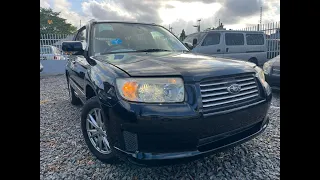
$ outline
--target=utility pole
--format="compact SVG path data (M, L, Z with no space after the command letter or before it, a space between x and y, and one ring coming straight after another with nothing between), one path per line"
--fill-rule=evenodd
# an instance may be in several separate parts
M262 5L260 8L260 21L259 23L261 26L262 22Z
M262 23L262 5L260 8L260 18L257 30L259 31L261 29Z
M198 25L193 25L193 27L197 27L197 32L200 32L200 23L201 19L199 19L198 21L197 19Z
M80 29L81 27L81 19L80 21Z

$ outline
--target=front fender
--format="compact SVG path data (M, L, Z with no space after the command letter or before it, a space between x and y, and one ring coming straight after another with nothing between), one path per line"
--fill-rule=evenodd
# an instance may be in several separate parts
M88 69L85 77L86 81L85 82L85 93L87 93L87 86L90 86L94 91L94 92L98 97L100 101L100 103L102 103L110 107L114 106L118 101L118 98L116 94L115 83L115 79L118 77L128 77L127 75L117 68L109 64L104 63L97 61L97 64Z

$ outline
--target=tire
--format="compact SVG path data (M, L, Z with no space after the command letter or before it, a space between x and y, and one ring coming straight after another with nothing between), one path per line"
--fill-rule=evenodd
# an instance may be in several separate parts
M250 62L251 62L257 65L258 65L258 62L256 58L251 58L247 61Z
M111 164L116 163L118 159L111 139L113 139L108 132L108 130L113 129L113 127L108 127L110 123L109 122L108 120L102 112L100 104L98 99L96 96L91 98L84 104L81 114L81 127L84 139L91 153L95 156L101 161L105 163ZM90 119L89 114L93 115L91 117L95 120L97 126L104 127L99 130L90 123L87 119ZM99 123L99 121L94 115L94 111L98 111L99 113L99 109L101 113L102 123ZM93 134L98 134L100 135L95 135L94 138L89 138L89 133L92 137ZM98 130L94 132L96 133L93 133L94 130ZM102 134L101 130L104 131ZM100 144L100 143L97 142L102 142L101 143L101 147ZM91 132L88 132L88 130L91 131ZM99 139L100 136L101 140L101 141ZM102 139L105 138L105 140Z
M69 77L68 79L68 87L69 95L70 103L73 105L80 105L82 103L80 99L76 96L73 88L71 87Z

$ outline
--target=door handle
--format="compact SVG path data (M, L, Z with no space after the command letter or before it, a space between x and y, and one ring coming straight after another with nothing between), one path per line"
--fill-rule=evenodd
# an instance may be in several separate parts
M228 52L229 48L226 48L226 52Z
M218 49L217 48L217 52L220 52L222 50Z

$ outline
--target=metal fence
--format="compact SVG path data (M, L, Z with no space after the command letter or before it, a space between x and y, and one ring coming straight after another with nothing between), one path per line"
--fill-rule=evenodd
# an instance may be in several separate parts
M243 28L238 30L247 31L262 31L266 34L267 50L267 58L270 59L280 54L280 21L278 22L276 22L264 24L259 24L255 26Z
M65 60L67 56L61 49L63 40L64 41L71 41L74 35L64 34L40 34L40 60Z

